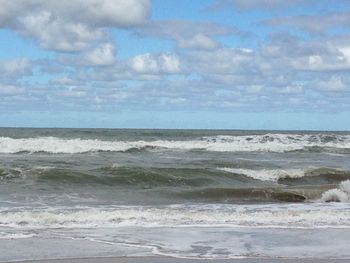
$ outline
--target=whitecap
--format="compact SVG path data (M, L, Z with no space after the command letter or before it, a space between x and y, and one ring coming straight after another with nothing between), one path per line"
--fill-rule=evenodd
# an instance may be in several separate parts
M321 200L325 202L349 202L350 200L350 180L348 180L341 182L339 185L339 190L338 188L334 189L331 189L327 191L322 194Z
M258 180L265 181L273 181L277 182L279 178L284 178L288 177L293 178L299 178L305 176L305 171L302 169L268 169L254 170L250 169L234 168L222 167L224 168L218 168L216 169L236 174L241 174Z
M310 228L321 227L350 227L350 212L349 207L330 206L323 204L309 204L299 205L214 205L184 205L155 207L135 206L104 207L98 208L59 208L53 209L43 208L0 211L0 223L5 227L18 229L49 228L81 228L130 227L134 226L141 227L184 227L193 226L198 227L215 226L259 227L282 227L286 228L293 227Z
M146 149L151 150L155 148L166 149L191 150L200 150L224 152L250 152L254 151L269 152L281 152L302 150L308 147L324 147L346 149L350 148L350 135L318 135L278 134L266 134L264 135L224 136L222 135L196 138L191 140L160 140L146 141L142 140L136 141L116 141L118 140L109 141L94 139L68 139L53 137L21 138L0 137L0 153L11 153L28 152L33 153L37 152L58 153L81 153L103 151L127 151L131 149Z

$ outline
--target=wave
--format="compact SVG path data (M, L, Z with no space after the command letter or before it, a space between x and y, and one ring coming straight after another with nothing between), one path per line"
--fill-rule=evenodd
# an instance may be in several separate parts
M11 180L11 179L20 178L24 178L25 176L24 170L20 168L5 168L1 169L0 167L0 181Z
M93 208L89 207L75 208L27 208L2 210L0 214L0 226L11 228L29 229L32 228L99 228L136 226L143 227L160 227L169 226L174 227L199 226L246 226L275 227L309 227L313 228L318 227L350 227L350 209L344 204L341 206L328 206L324 204L281 205L277 206L271 205L217 205L177 205L156 207L140 206L127 206L105 207Z
M234 176L214 169L196 168L170 168L148 167L132 167L117 165L112 165L84 171L69 168L41 167L33 167L30 169L17 168L11 169L0 169L0 181L7 182L22 180L30 180L39 183L52 184L56 185L58 184L81 185L98 185L127 187L131 189L137 188L146 189L161 187L169 187L181 189L188 187L219 186L232 185L236 187L265 185L253 179L242 175Z
M244 175L258 180L265 181L273 181L277 182L280 178L289 177L291 177L296 178L305 176L304 169L270 169L254 170L250 169L234 168L225 167L221 168L216 169L231 173Z
M110 141L94 139L66 139L54 137L49 137L27 138L16 139L8 137L0 137L0 153L16 153L27 152L32 153L43 152L56 154L61 153L69 154L80 153L105 151L106 152L124 152L128 151L166 149L193 150L199 150L223 152L252 152L256 151L271 152L282 152L306 150L307 151L319 151L323 149L330 150L338 149L346 152L350 147L350 135L336 135L314 134L310 135L286 134L266 134L264 135L226 136L218 135L220 136L202 137L191 140L179 140L129 141Z
M98 184L112 186L128 186L134 188L149 188L167 186L179 187L188 186L199 186L209 184L214 180L210 178L211 174L207 171L202 169L160 168L126 167L116 167L114 166L101 168L94 171L86 172L72 170L53 168L54 169L37 170L33 175L33 177L42 182L57 183L82 184L90 184L88 185Z
M0 232L0 240L3 239L21 239L30 238L36 236L36 234L32 233L14 233Z
M54 191L58 186L71 188L72 187L76 190L81 187L92 186L97 192L100 187L104 190L106 186L130 191L152 189L153 193L164 200L183 200L201 202L237 203L292 202L305 202L320 198L323 192L335 186L334 184L318 185L317 183L308 185L295 183L290 186L286 184L271 183L271 181L264 181L270 178L258 177L259 171L236 169L227 168L221 171L223 169L187 168L168 168L146 167L129 167L117 165L112 165L88 171L84 171L51 167L34 167L29 170L19 170L22 172L16 175L0 177L3 182L12 182L19 184L42 187L48 187ZM278 169L265 174L282 174ZM280 183L281 178L273 178L275 181ZM248 175L251 173L254 175L254 178ZM243 175L242 171L248 171ZM296 175L301 177L302 173ZM225 171L231 171L229 174ZM284 173L288 170L283 170Z
M258 180L265 181L272 181L287 185L314 185L331 184L338 183L343 180L350 179L350 171L345 171L332 168L323 167L321 168L294 169L264 169L258 170L235 168L224 167L216 169L235 174L244 175Z
M105 186L128 189L153 189L162 195L189 200L200 200L225 202L230 201L271 202L275 201L286 202L301 202L319 198L324 191L334 187L342 181L350 179L350 171L344 171L328 168L287 169L255 170L236 168L219 168L215 169L201 168L185 168L131 167L112 164L114 165L102 167L91 170L79 170L67 168L58 168L46 166L36 166L29 169L20 168L6 169L0 169L0 182L7 183L12 182L16 184L28 181L29 185L37 184L55 187L59 184L63 187Z
M179 194L178 195L187 199L194 200L208 201L215 202L225 202L244 203L249 202L253 203L268 202L293 202L293 203L306 201L308 199L312 199L309 197L314 197L315 193L312 191L310 191L310 195L305 189L295 189L271 188L206 188L204 189L195 190L189 191L185 191ZM322 193L319 191L319 195Z
M324 167L323 168L305 169L303 177L294 177L290 176L284 177L278 179L278 183L288 185L318 185L337 184L342 181L350 179L350 171L346 170L342 170Z
M325 202L350 202L350 180L345 180L347 181L344 181L339 184L339 188L333 189L328 190L322 194L321 200Z

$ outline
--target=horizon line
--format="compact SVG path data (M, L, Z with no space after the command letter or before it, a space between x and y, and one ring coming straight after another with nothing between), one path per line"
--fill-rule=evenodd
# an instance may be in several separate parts
M292 132L350 132L350 130L328 130L306 129L258 129L226 128L163 128L157 127L153 128L133 127L71 127L59 127L51 126L53 127L47 126L48 127L42 126L0 126L0 129L80 129L103 130L172 130L176 131L177 130L186 130L191 131L196 130L201 131L199 130L208 131L210 130L215 131L263 131L271 131Z

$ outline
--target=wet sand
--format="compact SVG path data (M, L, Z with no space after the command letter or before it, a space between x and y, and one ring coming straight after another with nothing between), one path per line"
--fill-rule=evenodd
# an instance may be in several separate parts
M342 263L349 262L349 259L291 259L230 259L216 260L194 259L182 259L162 257L114 257L109 258L85 258L63 259L41 260L20 261L16 261L16 263L271 263L321 263Z

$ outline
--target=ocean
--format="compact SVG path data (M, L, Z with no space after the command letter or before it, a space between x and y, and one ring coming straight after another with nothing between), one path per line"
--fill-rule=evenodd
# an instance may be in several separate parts
M53 258L114 256L147 256L158 255L179 258L223 259L240 258L350 258L350 132L245 131L215 130L72 129L0 128L0 261Z

